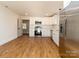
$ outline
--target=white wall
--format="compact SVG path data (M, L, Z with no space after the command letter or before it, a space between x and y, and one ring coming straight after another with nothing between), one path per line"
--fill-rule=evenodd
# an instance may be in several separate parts
M17 21L18 15L17 15L11 11L7 8L0 6L0 45L1 45L7 42L16 38L17 38Z
M17 21L17 27L18 25L17 30L18 37L22 36L22 20L19 16L19 19Z
M60 21L61 23L63 23L63 26L65 27L64 25L65 19L67 20L67 23L66 23L66 34L65 37L66 37L66 40L71 40L71 41L75 41L79 43L79 2L78 1L71 1L71 3L64 9L65 12L63 13L65 15L65 17L61 18L61 20L63 20L63 21ZM67 16L66 15L67 15ZM68 16L69 15L69 16Z
M79 14L75 15L74 15L67 18L67 28L66 32L67 34L66 35L67 39L70 39L74 41L79 42Z

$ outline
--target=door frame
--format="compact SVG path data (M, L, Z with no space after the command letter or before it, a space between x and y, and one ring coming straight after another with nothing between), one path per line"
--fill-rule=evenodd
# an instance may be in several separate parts
M22 19L22 24L24 20L25 21L28 21L28 26L29 24L28 29L30 26L30 20L28 19ZM29 28L28 30L28 34L25 35L29 35ZM23 28L22 30L22 36L23 34Z

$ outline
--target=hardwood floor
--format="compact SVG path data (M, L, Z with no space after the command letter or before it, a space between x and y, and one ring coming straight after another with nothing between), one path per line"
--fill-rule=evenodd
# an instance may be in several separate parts
M16 57L14 58L23 57L27 57L28 59L28 57L32 58L33 57L38 58L36 57L43 58L45 57L48 58L52 57L50 58L55 57L57 57L55 58L60 57L59 55L58 48L53 42L51 39L52 38L42 38L40 37L30 38L27 36L23 36L21 37L16 39L3 45L4 46L0 46L0 57L11 57L9 58Z
M78 43L74 41L75 39L74 40L70 39L66 39L63 37L61 37L60 40L59 53L61 57L66 58L79 58L79 43Z

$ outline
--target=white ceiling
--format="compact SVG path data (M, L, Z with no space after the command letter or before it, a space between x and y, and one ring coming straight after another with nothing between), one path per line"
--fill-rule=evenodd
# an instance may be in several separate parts
M55 13L60 9L58 8L63 8L63 2L61 1L0 1L0 5L1 4L5 6L9 6L7 7L12 10L22 16L28 15L29 16L49 16Z

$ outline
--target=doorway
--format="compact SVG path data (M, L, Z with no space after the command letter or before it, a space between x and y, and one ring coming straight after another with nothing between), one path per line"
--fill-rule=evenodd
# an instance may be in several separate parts
M29 35L29 20L22 20L22 29L23 33L21 34L25 35Z

